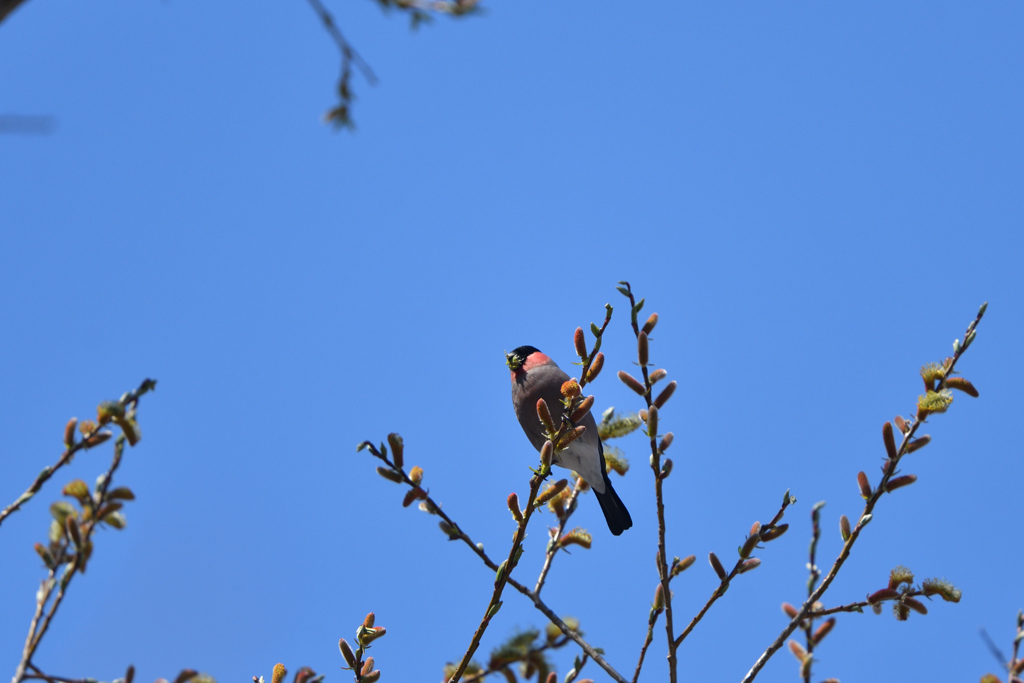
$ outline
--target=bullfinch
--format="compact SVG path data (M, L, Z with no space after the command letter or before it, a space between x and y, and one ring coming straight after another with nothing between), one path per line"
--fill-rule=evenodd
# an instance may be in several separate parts
M531 444L539 451L547 439L536 409L537 401L542 398L546 401L556 425L560 423L564 409L561 391L562 384L570 379L550 358L532 346L520 346L505 356L511 372L512 400L516 415ZM632 526L630 514L614 490L606 470L603 447L593 415L589 412L578 424L585 427L586 431L566 448L554 454L554 464L573 470L594 490L611 533L616 536Z

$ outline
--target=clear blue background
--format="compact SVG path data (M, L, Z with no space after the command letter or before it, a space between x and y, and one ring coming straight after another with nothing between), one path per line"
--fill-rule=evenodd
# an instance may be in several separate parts
M677 625L689 621L717 585L705 554L731 558L753 521L770 519L787 487L797 496L789 534L762 551L763 567L740 578L680 651L683 680L738 680L786 623L778 605L804 596L810 505L824 499L821 565L839 552L838 516L858 514L857 470L879 477L882 422L914 408L921 364L942 359L985 299L991 308L961 369L982 391L926 425L934 443L905 463L920 482L885 499L826 603L860 600L902 562L922 577L947 576L965 591L961 605L934 603L928 617L845 615L819 650L815 680L973 680L998 667L977 633L984 625L1007 652L1024 594L1019 516L1022 478L1018 365L1023 344L1024 8L1020 3L693 3L641 7L529 1L489 4L487 15L409 31L405 18L384 15L370 2L334 3L338 21L382 79L376 88L357 80L357 134L335 134L318 119L333 102L338 53L305 3L29 1L0 27L0 112L51 115L58 126L48 136L0 135L0 433L0 502L8 503L58 454L64 421L154 376L160 387L140 405L143 438L117 478L136 491L125 532L102 534L88 572L75 583L35 661L51 674L111 680L133 662L143 682L192 666L227 682L307 664L334 681L348 680L335 644L372 609L389 633L373 650L385 681L441 679L441 665L462 655L490 595L493 575L461 545L447 543L432 518L400 506L401 494L354 445L398 430L433 495L496 557L506 550L513 526L504 497L525 490L535 456L512 415L503 350L535 344L569 368L574 327L601 320L605 301L618 307L606 342L607 370L594 386L598 408L637 409L640 403L613 375L632 366L634 347L616 280L627 279L660 317L651 358L681 384L661 420L676 436L667 495L670 554L702 558L674 584ZM621 443L635 468L616 485L637 523L619 539L608 534L592 496L575 519L594 533L594 548L559 557L544 595L558 613L577 615L588 638L625 675L634 667L656 581L653 486L639 435ZM91 480L107 465L107 449L82 455L0 532L0 668L14 672L43 570L31 544L46 537L48 506L71 477ZM513 592L479 653L544 617ZM529 538L519 578L537 576L551 515L543 515ZM643 680L665 680L664 635L660 625ZM796 681L796 660L780 651L761 678ZM572 661L569 647L555 659L561 676Z

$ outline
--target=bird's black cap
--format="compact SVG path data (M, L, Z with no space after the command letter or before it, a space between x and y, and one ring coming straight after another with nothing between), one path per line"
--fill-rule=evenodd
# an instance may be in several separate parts
M531 346L521 346L506 355L506 363L509 368L514 371L519 369L525 362L528 357L533 353L539 352L539 350Z
M524 360L529 357L532 353L539 352L538 348L531 346L521 346L515 349L514 349L512 353Z

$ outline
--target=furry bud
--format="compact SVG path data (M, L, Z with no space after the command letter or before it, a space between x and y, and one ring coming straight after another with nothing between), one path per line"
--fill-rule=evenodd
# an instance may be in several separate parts
M652 385L659 381L667 376L667 372L664 368L660 368L650 373L649 378L650 382Z
M836 622L836 618L832 617L820 625L813 634L812 641L815 644L820 643L824 638L833 628Z
M724 580L728 577L728 573L725 570L721 562L712 551L709 555L709 562L720 580Z
M649 344L647 334L641 330L637 338L638 342L638 361L641 366L646 366L649 361Z
M658 407L653 404L648 411L647 422L647 434L653 438L657 436L658 420Z
M870 484L866 474L863 471L858 473L857 478L861 496L865 499L870 499L872 492Z
M641 396L646 395L647 391L645 387L637 380L628 373L624 371L618 371L617 375L624 384Z
M581 394L581 388L576 379L570 379L562 384L560 390L562 395L567 398L574 398Z
M652 313L642 328L642 332L649 335L651 331L655 328L659 318L657 313Z
M550 468L552 464L554 448L552 442L549 440L543 444L541 451L541 460L543 467Z
M891 479L886 486L886 492L892 493L891 492L899 488L915 483L918 480L916 475L911 474L909 475L905 475Z
M590 411L593 405L595 400L593 395L590 395L583 400L570 417L571 422L576 423L583 419Z
M840 527L842 539L844 542L848 541L851 535L851 528L849 520L846 515L842 515L840 519Z
M387 438L392 450L392 458L396 468L401 469L404 463L403 455L404 453L404 443L402 437L396 433L390 433Z
M536 409L537 413L540 420L549 433L554 433L555 429L553 421L547 404L545 400L542 398L537 400Z
M890 460L896 460L898 453L897 448L895 443L893 427L890 422L886 422L883 426L883 437L887 454Z
M604 354L599 352L595 356L587 373L586 378L587 382L593 382L597 377L603 368L604 358Z
M654 405L659 408L663 407L665 404L673 394L677 386L677 382L673 380L665 387L654 401Z
M66 425L64 435L64 444L66 448L71 448L75 442L75 430L78 420L73 417L68 422Z
M514 492L508 496L507 505L512 515L516 522L521 524L523 521L523 515L521 511L517 494Z
M667 432L663 437L659 445L659 452L664 453L671 445L673 441L674 437L672 432Z
M581 327L577 327L574 334L574 342L576 354L582 359L586 359L588 356L584 332Z

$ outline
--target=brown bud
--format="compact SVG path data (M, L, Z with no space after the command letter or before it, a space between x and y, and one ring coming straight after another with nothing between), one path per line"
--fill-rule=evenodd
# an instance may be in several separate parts
M673 462L670 458L666 458L662 466L661 475L661 479L667 479L671 472L673 468Z
M863 471L858 473L857 478L861 496L865 499L869 499L872 494L871 487L866 474Z
M902 601L905 604L915 611L922 615L926 615L928 611L925 605L919 601L911 597L904 597Z
M134 665L130 665L126 671L124 678L124 683L133 683L135 672Z
M81 546L82 540L78 523L76 516L73 514L69 514L65 519L65 523L68 535L68 536L73 542L76 548Z
M898 415L894 419L896 426L901 432L905 434L908 430L909 426L902 416Z
M677 385L677 381L673 380L664 388L654 401L654 405L660 408L666 403L673 394Z
M570 417L570 420L574 423L576 423L583 419L590 411L595 401L594 396L590 395L583 400Z
M979 393L972 383L961 377L951 377L946 379L946 387L953 389L957 389L973 397L978 397Z
M282 683L286 675L287 671L282 663L276 663L273 669L272 678L272 683Z
M886 491L890 493L899 488L910 485L917 481L917 476L912 474L908 475L905 475L891 479L886 486Z
M557 683L558 679L557 677L557 673L553 671L550 671L547 677L546 683Z
M663 585L659 583L656 588L653 604L654 609L660 611L665 608L665 601L663 589Z
M658 314L653 312L642 328L642 332L649 335L650 333L655 327L658 321Z
M370 612L365 617L362 625L367 628L373 628L375 621L375 613Z
M562 383L560 390L562 395L567 398L574 398L581 394L581 389L576 379L573 378Z
M724 580L728 577L728 573L725 570L722 564L715 554L713 553L709 553L709 562L720 580Z
M602 370L604 361L604 354L600 352L595 355L595 356L587 373L586 378L587 382L593 382Z
M638 411L638 415L642 421L646 423L648 417L648 413L647 409L640 409L642 410Z
M85 440L84 444L86 448L91 448L101 444L108 440L113 435L108 431L99 431L101 432L96 432L91 436Z
M782 536L789 528L789 523L782 523L784 524L777 525L761 533L761 541L768 542L774 540Z
M370 656L365 661L359 675L366 676L374 670L374 657Z
M886 422L883 426L883 437L887 453L890 460L894 460L897 458L898 454L894 436L893 427L890 422Z
M409 478L415 485L419 485L423 478L423 469L418 466L414 466L410 471Z
M535 500L535 505L539 506L545 504L564 490L568 484L567 479L562 479L548 486Z
M840 525L841 535L844 542L848 541L851 535L851 528L849 519L846 515L842 515L840 519Z
M889 588L884 588L873 593L867 596L867 600L871 605L884 601L898 598L900 594L897 590Z
M541 451L541 462L544 467L550 468L552 464L554 448L552 442L549 440L543 444Z
M416 500L421 499L425 499L427 495L425 491L418 487L414 487L407 492L403 500L403 507L407 507L412 504Z
M646 395L647 391L642 384L628 373L619 370L617 374L620 380L639 395L642 396Z
M388 441L391 447L392 453L392 459L397 469L402 469L404 462L404 443L402 437L396 433L392 433L388 435Z
M521 524L523 521L523 515L519 505L518 495L514 492L508 496L507 505L512 515L516 522Z
M760 540L759 534L760 528L760 523L756 521L751 529L751 534L746 539L739 552L741 558L747 558L754 550Z
M659 381L667 376L667 372L664 368L660 368L651 372L649 376L649 380L652 385Z
M782 603L782 609L784 612L791 620L796 618L799 614L799 610L791 604L787 603Z
M52 569L55 567L55 561L47 547L38 542L34 544L34 548L37 553L42 559L47 568Z
M375 468L379 475L388 480L397 483L403 483L402 475L394 470L380 466Z
M802 662L807 658L807 652L801 644L794 640L790 640L788 644L791 651L798 660Z
M584 332L581 327L577 327L574 334L574 344L577 355L582 359L586 359L588 356L586 345Z
M907 446L906 452L911 453L929 444L932 438L928 435L922 435L922 436L910 442Z
M586 431L586 427L582 425L579 425L565 435L559 442L559 449L563 449L582 435Z
M638 359L639 363L642 367L647 365L649 361L649 346L647 334L641 330L637 338L638 344Z
M671 445L673 441L674 437L673 432L668 432L663 436L659 445L659 452L664 453Z
M751 558L743 561L740 565L737 571L738 574L742 574L757 568L761 564L761 560L757 558Z
M836 618L832 617L820 625L815 631L812 638L813 643L816 644L820 643L823 639L833 628L836 622Z
M657 436L658 420L658 407L653 404L648 411L647 421L647 434L653 438Z
M78 420L73 416L66 425L64 435L64 444L67 448L71 448L75 442L75 430Z
M381 675L380 670L374 670L368 674L362 675L360 679L360 683L376 683L380 679Z
M536 408L539 419L549 433L554 433L555 429L553 421L547 404L545 400L542 398L537 400Z

